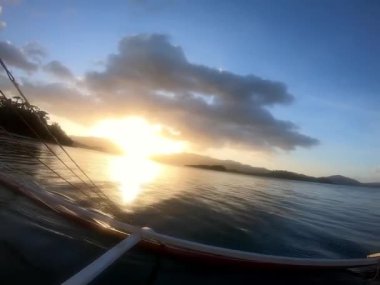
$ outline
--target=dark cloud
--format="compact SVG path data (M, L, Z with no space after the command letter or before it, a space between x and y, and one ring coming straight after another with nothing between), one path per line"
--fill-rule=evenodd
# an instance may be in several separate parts
M28 72L32 72L37 70L38 66L37 64L29 59L22 50L12 44L8 42L2 41L0 41L0 56L8 65L13 66Z
M254 75L243 76L188 62L182 49L170 43L167 37L163 35L139 35L122 39L119 44L118 52L109 56L106 63L105 70L101 72L90 72L86 75L85 82L103 103L106 109L112 108L115 114L137 113L175 128L181 132L182 137L201 145L230 145L246 147L252 147L269 150L276 148L291 150L298 146L307 147L319 143L316 139L301 134L293 123L274 118L266 107L278 104L289 104L294 100L283 83L264 79Z
M74 78L74 76L70 70L64 65L60 62L56 60L52 60L54 61L51 61L42 68L47 72L50 73L55 76L59 78L71 80L75 79Z
M139 35L122 39L119 44L118 52L109 56L105 62L103 71L88 72L83 80L70 84L62 83L46 84L23 81L22 87L35 103L50 112L86 124L90 124L101 118L110 117L124 117L130 115L143 116L152 122L159 123L180 133L180 138L201 147L212 147L229 146L268 151L276 149L291 150L297 147L311 147L319 142L315 139L301 133L293 122L276 119L267 108L277 104L290 104L294 99L283 83L265 79L252 75L243 76L231 72L221 71L202 65L190 63L181 48L170 43L167 37L162 35ZM72 73L63 65L57 61L52 61L43 68L63 78L73 78Z
M46 58L48 53L47 52L45 48L38 43L36 42L29 42L22 47L22 51L23 51L25 55L31 58L36 61L41 62L42 60L42 59Z
M26 80L22 80L22 88L24 92L28 97L32 104L39 106L42 109L55 115L61 116L88 126L92 125L103 113L103 107L100 102L98 102L94 96L84 95L83 92L75 87L62 83L50 83L46 84L33 82ZM105 116L110 114L104 111Z

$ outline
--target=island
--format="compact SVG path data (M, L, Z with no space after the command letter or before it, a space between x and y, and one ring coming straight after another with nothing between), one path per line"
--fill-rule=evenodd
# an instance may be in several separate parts
M367 183L363 183L357 180L341 175L334 175L323 177L314 177L299 173L283 170L272 170L261 167L256 167L231 160L223 160L192 153L180 153L178 154L157 155L151 158L157 162L174 165L197 168L204 170L213 170L228 173L232 173L255 176L290 180L311 182L320 183L340 185L357 186L371 187L380 188L380 182Z
M4 134L13 136L17 135L29 138L36 139L51 143L59 143L63 145L70 146L73 144L73 140L65 133L58 123L52 122L54 123L49 124L49 118L48 113L33 105L27 103L18 96L11 98L7 98L4 94L0 94L0 132Z
M185 165L188 167L198 168L210 170L219 171L227 171L226 167L222 165Z
M267 173L260 173L240 171L235 169L228 169L223 165L185 165L186 167L190 167L209 170L220 171L234 173L272 178L284 179L291 180L312 182L341 185L363 186L372 187L379 187L380 185L377 183L362 183L354 179L340 175L334 175L326 177L314 177L289 171L279 170L268 171Z

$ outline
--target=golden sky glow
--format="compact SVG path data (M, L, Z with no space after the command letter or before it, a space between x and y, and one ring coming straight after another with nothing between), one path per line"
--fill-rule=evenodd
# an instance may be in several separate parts
M141 117L126 117L122 119L104 119L97 122L96 124L89 128L73 123L68 120L60 120L61 123L70 130L71 134L105 138L110 140L120 146L124 152L124 155L115 157L113 155L107 164L107 174L110 179L118 184L119 193L122 204L128 204L133 202L142 193L144 186L152 182L159 174L161 169L160 165L150 160L149 157L156 154L164 154L179 153L187 150L187 143L183 141L171 139L163 136L163 127L157 124L153 125L145 119Z
M160 166L148 159L150 155L176 153L184 151L186 146L184 142L166 138L162 134L163 130L162 126L150 124L148 121L140 117L128 117L121 119L109 119L101 120L91 128L88 133L92 136L107 138L121 147L126 154L122 156L116 157L109 161L108 170L110 179L119 184L120 195L123 203L130 203L134 201L143 190L145 185L153 181L158 175L160 171Z
M120 146L129 157L135 157L146 158L155 154L163 154L178 153L184 151L186 147L186 143L182 141L178 141L166 138L162 135L163 130L161 125L153 125L149 123L144 119L140 117L129 117L122 119L108 119L100 121L88 132L92 136L108 138Z
M362 3L359 10L355 5L339 5L331 7L330 1L310 7L301 1L287 1L280 18L272 12L272 1L246 1L241 5L233 5L232 14L230 0L217 5L218 13L199 13L199 8L213 10L215 5L206 1L186 1L186 5L167 5L156 14L156 1L119 1L120 5L110 5L108 21L98 21L105 11L98 1L92 1L90 14L86 1L55 1L53 6L49 1L0 1L1 10L0 21L0 54L31 103L48 112L52 122L58 122L67 135L108 137L117 142L126 152L144 156L154 153L176 152L185 146L174 136L167 136L166 127L171 126L182 133L180 138L188 143L185 151L237 161L255 166L299 172L314 176L344 175L368 182L380 180L378 91L380 82L374 74L379 74L380 53L373 52L379 44L378 29L378 1L352 1ZM161 132L148 123L148 133L127 135L118 127L123 120L114 120L131 115L146 116L146 122L159 122L165 129ZM16 95L16 89L5 80L1 90L8 96ZM41 34L41 23L31 16L36 11L44 17L44 30ZM346 44L345 39L362 43L362 45ZM295 9L308 17L294 17ZM307 29L310 17L315 21L312 29ZM67 28L67 22L75 26L76 33ZM128 29L115 28L124 26L128 17ZM104 37L106 44L96 44ZM281 42L285 34L290 40ZM336 16L327 18L324 12ZM220 42L234 44L220 46ZM223 21L230 16L233 21Z

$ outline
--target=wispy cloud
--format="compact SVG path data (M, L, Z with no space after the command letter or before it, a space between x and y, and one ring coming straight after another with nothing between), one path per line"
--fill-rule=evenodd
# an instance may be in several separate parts
M55 60L48 62L43 68L44 70L45 71L59 78L69 80L74 80L74 76L70 69L64 65L59 61Z
M37 42L28 42L28 43L24 45L21 49L25 55L34 60L38 62L40 62L47 57L48 53L46 49L40 44Z
M33 72L37 70L38 68L38 64L29 59L25 54L22 49L19 48L12 44L12 43L4 41L0 41L0 55L2 59L6 61L6 63L10 65L21 69L28 72Z

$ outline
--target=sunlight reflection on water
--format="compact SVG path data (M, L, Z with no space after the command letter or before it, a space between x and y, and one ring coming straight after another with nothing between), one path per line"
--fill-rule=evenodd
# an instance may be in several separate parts
M128 156L121 156L119 157L115 157L109 161L108 168L108 174L110 179L115 182L119 185L120 194L122 199L122 203L127 204L133 202L143 190L143 186L148 183L152 182L159 174L161 169L160 165L157 164L148 159L137 157L139 158Z
M361 257L367 254L379 251L379 213L380 191L374 188L351 187L266 178L159 164L142 158L112 155L78 148L68 148L69 152L106 195L121 206L121 213L116 213L117 218L139 226L148 226L159 232L191 240L237 249L254 251L260 253L302 257ZM89 198L56 177L35 159L40 159L83 190L87 186L71 173L65 170L61 163L39 145L28 144L22 147L4 143L0 149L0 171L6 171L1 165L12 167L11 172L21 170L51 191L66 195L80 201ZM101 202L93 195L94 207L102 211ZM56 146L54 150L63 158L63 154Z

